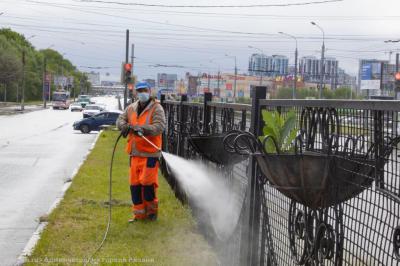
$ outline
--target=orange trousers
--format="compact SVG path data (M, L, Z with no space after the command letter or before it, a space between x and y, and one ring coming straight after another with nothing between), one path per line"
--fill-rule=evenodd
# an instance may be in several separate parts
M156 195L156 191L158 187L158 175L159 163L158 158L148 157L131 157L130 164L130 188L132 200L132 210L136 219L145 219L152 215L157 215L158 209L158 200Z

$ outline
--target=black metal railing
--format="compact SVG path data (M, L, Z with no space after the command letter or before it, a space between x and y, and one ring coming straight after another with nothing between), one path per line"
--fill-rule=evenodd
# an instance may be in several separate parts
M223 265L400 265L400 155L399 151L400 133L400 101L296 100L266 100L266 87L253 87L251 105L212 102L212 95L206 92L203 103L192 103L184 96L181 101L161 101L167 113L168 126L164 136L164 150L189 159L200 159L224 173L226 183L241 201L236 205L241 211L239 222L231 238L222 240L212 234L207 216L196 210L196 206L192 206L201 228L216 249ZM291 113L295 113L296 140L289 144L289 150L280 154L270 154L258 137L264 135L262 112L276 112L284 119ZM235 132L236 152L245 151L250 155L245 158L229 157L236 164L230 164L213 158L194 144L194 139L206 136L217 137L226 140L231 132ZM167 179L181 200L192 204L171 173L164 172ZM248 142L248 150L238 142Z

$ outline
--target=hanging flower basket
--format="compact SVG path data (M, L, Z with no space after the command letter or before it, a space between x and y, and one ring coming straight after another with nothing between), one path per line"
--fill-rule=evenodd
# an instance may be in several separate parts
M204 135L190 135L188 139L190 144L196 151L198 153L205 157L209 160L213 162L218 164L227 166L228 165L233 165L241 162L247 158L247 156L242 155L235 153L231 153L224 149L224 139L229 134L225 133L220 134Z
M288 153L267 153L265 149L265 143L269 136L265 138L263 143L249 132L231 133L229 143L224 146L228 152L253 156L256 160L260 170L271 185L286 196L312 209L323 208L333 206L339 204L356 196L367 188L371 186L375 176L375 169L377 164L383 167L395 144L396 146L400 139L394 139L387 142L384 151L386 158L382 158L380 162L372 156L373 146L366 152L362 153L356 151L358 138L349 138L345 141L346 145L340 152L337 147L332 146L322 150L303 151L298 147L302 146L301 135L298 136L296 148L294 152ZM361 145L363 151L365 146ZM348 146L352 146L351 150Z
M338 155L330 155L313 152L305 152L301 154L254 154L255 158L261 171L270 182L272 186L288 197L310 208L315 209L322 207L327 207L339 204L357 195L372 185L375 170L374 161L355 156L348 158Z

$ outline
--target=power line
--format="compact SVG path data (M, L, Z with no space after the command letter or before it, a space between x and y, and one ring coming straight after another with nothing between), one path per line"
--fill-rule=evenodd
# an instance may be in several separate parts
M128 6L140 6L151 7L174 8L243 8L278 7L302 6L332 3L345 1L343 0L326 0L318 1L300 2L294 3L272 4L261 4L239 5L174 5L156 4L152 4L133 2L130 3L114 1L90 0L73 0L76 2L94 3L109 4L121 5Z
M93 32L113 34L118 37L123 36L123 32L116 30L93 29L89 29L68 27L46 26L39 26L27 24L7 23L7 25L43 30L48 30L46 29L63 31L66 33L75 33L73 31L84 32L88 32L93 33ZM168 32L161 33L153 32L135 32L134 34L137 36L150 36L156 39L171 39L167 38L154 37L154 34L165 36L174 37L196 37L196 40L203 38L215 37L224 38L230 38L222 41L228 41L233 38L244 37L244 36L227 35L193 34L168 33ZM329 36L324 38L325 40L348 41L382 41L388 37L363 38L339 37ZM279 38L277 34L270 34L266 33L265 36L256 36L256 33L251 33L254 35L246 37L246 39L251 38L257 39L268 36L273 37L278 40L279 39L283 40L285 38ZM298 36L297 39L308 40L320 40L322 37L304 36ZM211 41L222 40L220 39L209 39ZM356 36L369 36L367 35L353 35ZM346 36L353 36L351 35L343 35Z
M208 16L208 15L221 17L222 16L230 16L234 18L242 18L271 19L286 20L290 19L299 20L308 20L312 17L319 20L351 20L349 21L358 20L395 20L400 19L400 16L396 15L366 16L346 16L344 15L336 16L302 15L294 15L258 14L234 13L212 12L198 12L184 11L162 10L155 10L153 9L149 10L145 9L129 8L124 7L124 8L104 6L87 6L68 4L67 6L73 7L95 9L101 9L125 11L132 11L148 13L152 14L156 13L167 14L176 14L185 15Z
M234 31L224 30L212 28L207 28L191 26L185 25L177 24L148 20L140 19L118 15L113 15L105 13L93 11L89 11L80 9L77 9L61 5L54 4L49 2L36 1L32 0L25 0L26 2L38 4L43 5L48 5L60 8L86 13L94 14L111 17L122 19L124 19L149 23L161 25L165 25L184 28L200 30L200 31L224 33L228 33L239 34L249 36L247 35L268 36L275 36L278 34L266 33L245 32L239 31Z

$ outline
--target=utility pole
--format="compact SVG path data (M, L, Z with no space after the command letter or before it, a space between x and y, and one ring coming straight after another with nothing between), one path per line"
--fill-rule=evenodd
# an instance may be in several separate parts
M131 58L132 72L131 72L133 76L134 66L134 52L135 46L132 42L131 49ZM131 100L132 103L133 101L133 90L129 90L129 97ZM135 86L135 84L132 85Z
M294 99L296 98L297 86L297 82L298 66L297 68L298 62L298 54L297 41L296 39L296 43L295 58L295 62L294 79L294 83L293 87L294 87L292 94L292 98Z
M399 53L396 53L396 72L399 72L399 60L400 62L399 57L400 56Z
M43 108L46 109L47 101L46 103L47 93L47 74L46 65L47 61L46 56L44 56L43 67Z
M381 95L384 95L384 86L383 82L384 74L384 62L381 62L380 80L380 87Z
M235 56L231 56L227 54L224 55L228 57L233 57L235 62L234 77L234 89L233 94L234 102L236 102L236 97L237 81L237 57Z
M217 82L217 88L219 91L220 87L220 69L218 69Z
M22 87L21 104L21 111L25 110L24 109L25 93L25 65L26 61L25 54L25 50L23 50L22 53L22 70L23 74L22 79Z
M209 71L207 75L208 77L208 92L211 92L210 83L210 73Z
M128 64L129 60L129 31L127 28L126 33L126 53L125 64ZM128 85L125 81L124 98L124 110L126 109L127 105L128 89Z
M235 71L234 86L234 91L233 95L234 99L234 102L236 102L236 98L237 82L237 59L235 55L234 59L235 57Z

